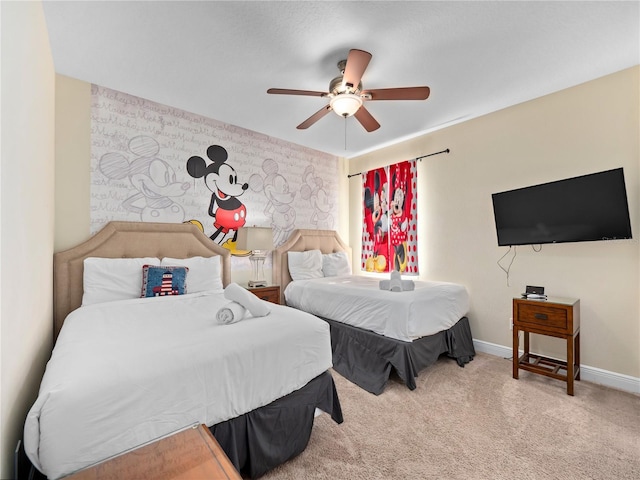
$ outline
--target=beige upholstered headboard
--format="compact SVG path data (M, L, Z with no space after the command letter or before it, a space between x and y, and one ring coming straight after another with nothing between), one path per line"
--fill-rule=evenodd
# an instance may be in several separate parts
M287 252L292 251L298 252L318 249L324 254L345 251L349 259L351 259L351 248L345 243L342 240L336 231L330 230L321 230L299 229L293 231L288 240L283 244L273 251L272 263L273 263L272 278L274 284L280 285L281 297L281 303L285 304L284 295L284 291L286 287L292 280L289 273Z
M231 276L229 251L214 243L193 224L187 223L111 222L88 240L70 249L54 254L54 340L56 339L66 317L72 311L81 306L83 293L83 262L86 257L120 258L159 257L186 258L196 256L210 257L218 255L222 256L222 282L225 287L229 284Z

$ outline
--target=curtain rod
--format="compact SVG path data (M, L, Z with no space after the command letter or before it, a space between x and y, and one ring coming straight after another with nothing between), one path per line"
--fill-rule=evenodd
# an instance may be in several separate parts
M447 149L437 152L424 155L417 157L412 160L416 161L420 161L424 158L440 154L446 153L450 153L450 149L448 147ZM354 176L360 175L364 172L357 172L359 173L350 174L349 173L348 178L350 178Z

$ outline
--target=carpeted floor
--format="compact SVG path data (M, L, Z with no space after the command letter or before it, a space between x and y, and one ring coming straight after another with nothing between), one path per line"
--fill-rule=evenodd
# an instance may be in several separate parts
M392 379L381 396L371 395L333 372L344 414L344 424L336 425L326 414L317 418L308 447L302 454L263 476L263 480L282 480L465 479L517 480L528 479L640 479L640 396L581 381L576 383L574 397L566 395L566 383L522 371L519 380L511 379L511 360L480 353L464 368L458 367L455 361L443 358L419 374L416 390L410 391L396 379Z

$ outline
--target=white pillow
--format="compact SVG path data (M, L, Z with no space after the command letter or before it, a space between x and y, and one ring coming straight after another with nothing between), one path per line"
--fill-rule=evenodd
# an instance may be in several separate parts
M346 252L342 251L329 254L322 254L322 269L324 277L344 276L351 275L351 267Z
M142 281L142 268L145 264L160 266L160 259L152 257L134 258L107 258L89 257L84 260L83 281L83 291L82 306L140 297Z
M323 277L322 268L322 254L320 250L311 250L303 252L288 252L288 260L289 272L292 280L303 280Z
M208 257L196 256L185 259L179 259L167 257L162 258L161 266L183 266L188 267L186 282L186 287L187 293L195 293L205 291L215 291L221 293L224 291L222 280L221 256Z

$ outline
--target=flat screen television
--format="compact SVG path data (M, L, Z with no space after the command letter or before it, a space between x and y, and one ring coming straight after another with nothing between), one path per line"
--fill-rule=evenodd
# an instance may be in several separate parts
M498 241L498 246L508 246L623 239L632 238L623 168L610 170L492 194L493 207Z

